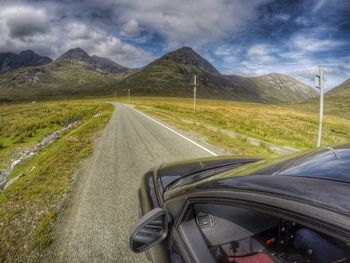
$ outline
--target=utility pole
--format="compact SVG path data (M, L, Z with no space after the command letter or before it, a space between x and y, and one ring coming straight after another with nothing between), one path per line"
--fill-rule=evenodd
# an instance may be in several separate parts
M320 101L319 120L318 137L317 140L317 147L320 147L321 143L322 134L323 118L324 100L324 83L323 68L320 64L319 69L319 74L317 75L315 75L315 84L316 88L320 89Z
M115 90L114 94L115 98L115 101L117 101L117 92Z
M194 88L193 93L194 99L193 104L194 102L193 107L193 113L196 114L196 95L197 81L197 77L198 77L195 73L194 78Z
M128 89L128 101L130 104L130 89Z

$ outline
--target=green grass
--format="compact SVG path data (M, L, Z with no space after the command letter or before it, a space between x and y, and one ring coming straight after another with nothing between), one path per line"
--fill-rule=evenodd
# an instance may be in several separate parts
M60 98L92 95L113 94L115 84L119 82L120 77L111 75L103 74L99 72L87 69L80 65L75 65L67 63L63 61L54 61L54 62L43 66L31 68L22 68L7 72L0 75L0 101L20 101L37 100L50 98Z
M175 124L176 125L183 120L187 120L187 124L182 124L189 127L188 120L199 124L215 126L220 129L231 130L241 134L275 144L294 148L302 150L315 147L317 135L318 121L318 115L315 113L303 111L299 109L255 103L249 103L229 101L207 100L199 100L197 104L197 115L193 114L193 101L188 99L150 98L134 98L132 102L143 110L158 116L163 116L163 119ZM328 115L324 117L324 130L323 134L322 145L330 145L342 143L350 141L350 120ZM203 128L195 128L202 133L209 133L213 136L217 136L217 132L209 131ZM224 145L228 143L224 140L218 145ZM255 148L258 154L258 147L250 148L248 152ZM235 149L235 145L229 148ZM267 157L269 154L263 152ZM215 144L219 144L214 140Z
M326 114L341 117L346 119L350 119L350 83L347 83L342 86L336 89L325 94L324 101L324 111ZM292 107L303 110L316 113L319 111L319 97L314 99L310 100L300 104L294 105Z
M74 121L78 120L83 121L89 118L98 111L97 103L69 102L60 101L62 102L28 103L24 104L0 105L0 169L5 167L13 157L18 156L21 151L39 142L46 136Z
M34 257L53 240L53 228L56 218L59 205L65 193L71 184L72 176L78 167L80 160L91 154L93 142L96 132L102 128L110 118L113 108L112 104L90 101L80 102L52 102L39 105L17 105L7 106L8 115L11 111L19 116L25 109L36 108L36 118L38 129L44 128L45 132L65 124L74 119L78 118L82 121L79 126L55 142L49 145L32 158L22 165L16 167L11 176L22 175L16 182L0 193L0 262L28 261L28 257ZM8 134L19 129L27 135L29 127L35 127L24 123L25 118L21 120L26 128L22 129L16 121L9 121ZM103 112L100 116L94 118L96 112ZM49 109L51 114L46 115ZM26 116L30 121L30 115ZM43 115L41 119L39 112Z

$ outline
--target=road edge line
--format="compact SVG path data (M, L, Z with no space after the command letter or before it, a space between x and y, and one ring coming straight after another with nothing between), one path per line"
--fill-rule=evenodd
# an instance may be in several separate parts
M178 132L174 130L160 122L143 113L136 109L132 107L129 107L133 110L137 112L147 118L165 128L179 136L195 145L208 153L214 156L218 156L219 155L210 150L196 142L190 139Z

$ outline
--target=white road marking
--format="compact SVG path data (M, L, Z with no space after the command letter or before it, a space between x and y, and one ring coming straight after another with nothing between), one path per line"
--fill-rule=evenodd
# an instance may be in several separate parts
M129 107L132 109L150 120L156 123L172 132L179 136L195 145L205 151L214 156L218 156L217 154L203 146L190 139L176 131L163 124L156 120L141 112L132 107Z

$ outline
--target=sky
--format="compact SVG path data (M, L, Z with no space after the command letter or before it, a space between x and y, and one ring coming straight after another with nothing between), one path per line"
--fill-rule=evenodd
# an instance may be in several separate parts
M319 65L323 65L325 73L325 85L328 90L350 78L350 0L344 0L85 0L30 1L0 0L0 52L19 52L30 48L39 54L55 58L70 48L81 47L91 55L107 57L120 64L130 67L141 67L167 52L188 45L213 64L221 73L248 76L252 76L276 72L290 75L312 86L314 77Z

